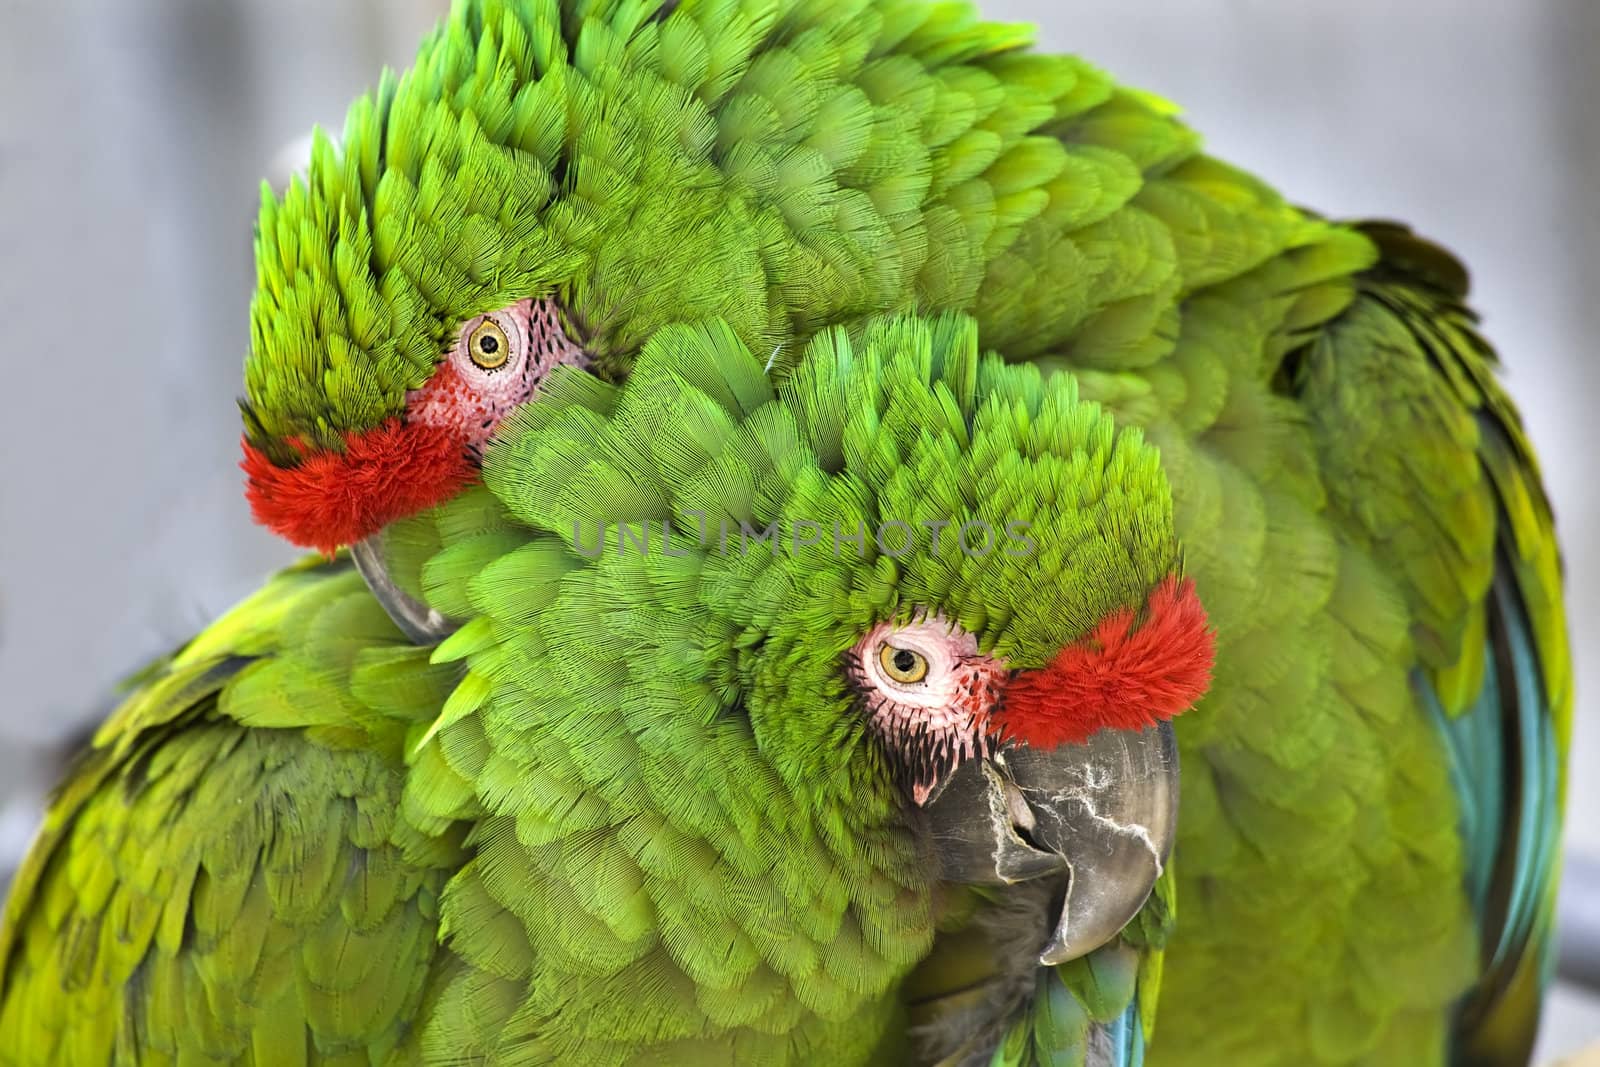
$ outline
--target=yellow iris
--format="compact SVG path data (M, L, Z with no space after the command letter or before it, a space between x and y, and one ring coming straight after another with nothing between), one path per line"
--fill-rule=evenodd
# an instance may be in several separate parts
M498 369L506 363L510 355L510 346L505 333L500 326L491 319L485 318L470 334L467 347L470 358L479 367L486 370Z
M928 674L928 662L923 655L911 649L900 648L886 643L881 647L879 657L880 665L889 678L903 684L914 684L923 680Z

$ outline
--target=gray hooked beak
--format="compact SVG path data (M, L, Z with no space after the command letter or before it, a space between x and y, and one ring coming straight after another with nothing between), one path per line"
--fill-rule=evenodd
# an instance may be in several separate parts
M396 625L413 643L424 646L437 644L457 628L457 624L442 614L412 597L395 583L389 573L384 555L383 540L384 532L381 530L350 546L351 557L370 590Z
M1050 876L1065 876L1066 892L1059 918L1039 957L1042 964L1053 966L1084 955L1110 941L1134 918L1150 894L1170 854L1175 834L1179 794L1178 753L1170 723L1139 732L1103 730L1082 744L1041 751L1019 745L1006 745L990 758L966 761L950 776L941 792L926 807L944 881L1004 886Z

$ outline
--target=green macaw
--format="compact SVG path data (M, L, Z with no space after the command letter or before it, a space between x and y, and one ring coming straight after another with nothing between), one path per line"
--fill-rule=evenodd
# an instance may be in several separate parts
M1518 1063L1527 1058L1547 971L1571 690L1556 544L1535 461L1466 303L1466 274L1450 255L1396 224L1331 222L1290 206L1270 187L1206 155L1170 106L1071 57L1033 54L1028 29L983 23L966 4L889 0L463 0L409 71L354 105L338 148L319 138L306 180L263 202L245 409L248 490L257 518L301 545L351 548L375 602L345 576L353 603L380 604L411 640L487 657L522 620L484 614L459 587L507 525L508 437L559 365L582 367L597 384L625 381L645 343L675 323L719 319L779 382L803 374L812 335L836 325L861 338L883 312L971 313L983 346L1054 381L1059 375L1160 449L1185 566L1216 629L1215 679L1204 701L1174 724L1185 771L1175 862L1134 922L1098 952L1052 969L962 918L961 900L1050 915L1034 881L954 891L932 954L905 982L920 1034L943 1034L958 1060L995 1045L995 1062L1138 1062L1159 986L1160 1024L1148 1053L1156 1064ZM471 672L452 690L437 664L410 682L447 721L412 758L459 788L488 770L448 747L496 695L489 675ZM957 1026L965 973L974 1012L1023 1004L1005 1031ZM7 929L72 913L67 898L21 894ZM479 1023L521 1008L489 988L459 1006ZM571 507L587 469L576 465L536 490ZM137 700L192 704L179 683L157 679ZM966 777L952 824L998 779ZM1073 881L1134 899L1138 877ZM1090 1004L1103 1024L1077 1044L1074 1012ZM74 839L95 832L67 806L54 818ZM8 1009L22 988L14 946L4 976ZM304 637L350 655L337 626ZM629 515L661 505L642 487ZM146 885L170 869L151 854ZM41 954L76 943L42 936Z
M464 624L435 648L410 642L346 560L291 568L156 669L105 726L58 799L13 895L1 948L0 1061L8 1063L634 1063L717 1064L966 1062L1008 1042L1051 1063L1099 1044L1141 1041L1135 985L1158 967L1168 886L1140 909L1163 869L1177 800L1170 725L1205 689L1214 639L1181 565L1170 494L1156 450L1078 396L1074 380L978 356L975 323L951 317L874 322L854 344L842 328L817 337L780 391L726 322L666 327L647 344L621 388L571 367L553 373L540 400L505 422L484 459L485 485L393 529L393 574ZM994 804L1006 817L1009 875L995 868ZM1107 910L1102 895L1134 871L1136 890Z

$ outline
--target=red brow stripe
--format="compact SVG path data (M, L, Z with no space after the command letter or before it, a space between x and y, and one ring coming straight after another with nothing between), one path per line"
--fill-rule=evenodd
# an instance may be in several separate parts
M368 432L346 434L346 451L313 453L292 468L278 467L245 439L242 467L248 478L246 493L255 519L291 542L332 554L339 546L357 542L393 520L420 511L448 499L477 476L459 437L442 428L390 420Z
M1144 623L1135 630L1132 610L1117 611L1102 620L1088 636L1063 649L1044 669L1019 671L1005 691L1003 712L991 727L1010 739L1047 749L1063 743L1081 743L1101 729L1141 730L1188 710L1209 688L1216 643L1192 581L1168 577L1150 594Z

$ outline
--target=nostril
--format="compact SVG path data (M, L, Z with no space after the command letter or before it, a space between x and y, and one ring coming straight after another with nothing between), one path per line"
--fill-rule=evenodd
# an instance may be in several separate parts
M1020 789L1007 778L1003 785L1003 794L1011 820L1020 833L1033 830L1036 825L1036 818Z

